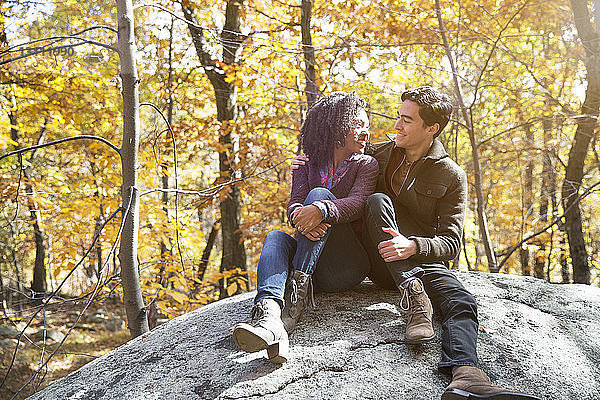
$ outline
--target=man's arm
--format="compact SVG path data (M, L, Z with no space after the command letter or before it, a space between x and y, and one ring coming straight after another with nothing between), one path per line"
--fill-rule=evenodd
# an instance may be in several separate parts
M460 254L467 198L467 180L466 175L462 169L457 169L454 181L450 186L445 195L438 201L438 225L435 237L409 236L408 239L415 241L417 248L414 259L425 262L435 262L452 260Z

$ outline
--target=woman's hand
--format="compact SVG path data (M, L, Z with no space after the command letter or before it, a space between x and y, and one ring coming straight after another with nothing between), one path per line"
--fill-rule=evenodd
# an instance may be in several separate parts
M309 160L307 156L303 155L298 155L293 157L291 163L290 167L290 171L293 176L294 170L295 170L299 168L301 166L306 164Z
M327 223L321 222L321 223L311 231L307 233L303 234L310 240L313 241L317 241L323 237L326 233L328 228L330 228L331 225Z
M309 205L301 207L294 212L292 216L292 221L294 225L300 233L305 235L314 230L323 220L323 216L321 212L317 206L313 205Z

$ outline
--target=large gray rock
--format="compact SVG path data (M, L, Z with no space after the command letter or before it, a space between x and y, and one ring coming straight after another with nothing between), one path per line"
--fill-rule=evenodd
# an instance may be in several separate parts
M405 321L398 309L400 295L365 283L355 290L337 294L316 295L318 309L308 312L291 339L291 361L279 367L264 359L265 352L246 354L236 348L228 329L248 316L254 293L245 294L214 303L159 326L148 335L133 340L35 394L31 399L247 399L400 399L423 400L439 399L449 380L435 369L440 356L440 340L420 346L402 344ZM478 300L480 321L479 352L481 367L499 384L538 395L547 400L600 400L600 289L582 285L552 285L534 278L478 273L458 273L459 278Z

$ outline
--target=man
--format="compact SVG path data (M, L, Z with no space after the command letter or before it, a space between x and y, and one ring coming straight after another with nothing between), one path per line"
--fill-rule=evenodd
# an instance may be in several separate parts
M409 312L405 337L407 343L419 343L434 339L431 299L442 320L442 359L438 366L439 371L452 374L452 381L442 396L442 400L469 399L505 400L538 399L536 397L511 391L492 384L486 374L477 367L476 345L478 326L476 301L448 268L448 262L458 256L460 252L467 196L467 181L465 172L449 157L440 141L436 139L449 121L452 109L449 97L425 86L403 92L395 126L396 134L395 142L375 144L372 154L378 161L380 169L375 193L368 198L365 209L363 235L371 266L370 277L377 285L388 288L399 288L403 293L401 307Z
M537 397L508 390L492 384L486 374L477 367L476 345L478 328L477 305L474 298L448 269L449 261L458 256L460 252L467 196L467 181L465 172L449 157L440 141L436 139L449 121L453 109L449 97L425 86L403 92L395 126L396 134L395 141L375 144L369 153L375 157L379 164L376 192L367 199L363 220L363 239L371 264L370 279L379 286L402 291L401 308L409 312L404 341L408 343L420 343L432 340L435 336L432 324L433 302L442 319L442 359L438 366L439 370L452 376L452 381L442 396L442 400L478 399L497 400L533 400ZM302 164L305 158L296 156L292 164L292 170Z

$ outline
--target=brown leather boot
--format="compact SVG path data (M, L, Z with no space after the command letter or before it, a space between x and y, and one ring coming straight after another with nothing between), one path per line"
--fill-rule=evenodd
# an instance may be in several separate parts
M234 327L232 335L237 346L242 350L250 353L262 350L267 348L268 360L274 363L284 363L288 360L289 344L288 336L281 320L281 309L279 304L273 299L262 299L253 308L251 312L251 323L239 323Z
M402 299L400 305L403 310L408 311L408 317L405 334L405 341L409 343L419 343L429 341L435 338L435 334L433 329L432 320L433 308L430 300L425 291L422 281L418 278L410 278L402 284L401 290L403 291Z
M305 273L300 271L294 271L291 279L287 282L284 296L285 306L282 312L282 320L288 334L292 332L296 325L302 314L309 304L314 308L315 306L312 281L311 275Z
M443 400L474 400L478 399L493 400L540 400L538 397L509 390L493 384L485 373L481 370L475 367L469 366L460 366L453 369L453 376L452 381L440 398Z

